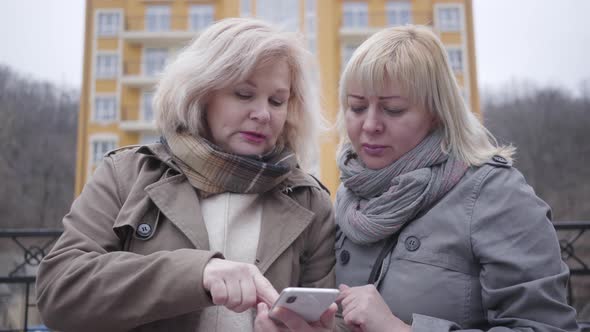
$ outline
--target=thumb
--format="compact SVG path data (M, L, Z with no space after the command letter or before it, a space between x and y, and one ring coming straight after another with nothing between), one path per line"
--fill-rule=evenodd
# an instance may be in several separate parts
M269 310L269 307L263 302L261 302L257 304L257 315L267 315Z
M265 277L260 274L256 274L254 277L254 281L256 289L257 302L263 302L269 307L278 299L279 295L278 293L269 281Z
M345 291L351 289L349 288L352 288L345 284L340 284L339 287L340 293L336 299L336 302L340 304L340 303L346 296Z
M334 323L335 315L338 309L337 305L333 302L326 311L321 315L320 320L322 327L327 328L332 328Z

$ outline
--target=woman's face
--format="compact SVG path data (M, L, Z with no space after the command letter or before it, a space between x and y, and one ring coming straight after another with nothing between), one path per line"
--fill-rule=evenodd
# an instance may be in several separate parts
M399 84L395 81L388 82L382 91L378 91L378 95L365 95L362 84L353 81L348 85L347 97L348 107L345 111L345 120L347 132L353 148L366 166L371 169L380 169L390 165L421 142L429 134L435 123L434 116L424 108L417 105L412 105L403 93Z
M222 148L225 152L242 155L262 155L272 150L282 132L287 116L287 107L290 96L291 80L288 64L281 60L273 63L258 67L247 80L233 84L226 88L214 92L208 100L206 107L206 117L212 142Z

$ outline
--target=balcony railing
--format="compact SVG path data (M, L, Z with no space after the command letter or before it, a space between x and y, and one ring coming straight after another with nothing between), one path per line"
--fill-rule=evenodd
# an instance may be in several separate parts
M125 23L125 29L121 34L121 38L129 43L142 44L144 45L175 46L183 45L199 35L202 30L212 23L212 21L197 21L191 25L191 16L184 16L157 16L150 19L144 16L132 17L127 17Z
M365 13L362 18L358 13L353 14L355 18L351 20L346 19L344 13L339 15L340 37L342 42L355 43L360 43L376 32L383 28L408 24L416 24L425 25L433 28L433 11L423 11L411 10L409 20L401 19L399 15L394 18L386 11Z
M37 328L29 329L29 309L37 305L30 301L31 291L30 287L35 281L35 274L27 273L27 268L36 268L47 253L62 231L53 229L38 229L36 230L0 230L0 246L6 241L12 241L16 249L22 253L21 262L16 265L6 276L0 277L0 284L25 284L24 292L25 304L22 316L23 328L19 329L7 329L0 325L0 332L25 331L42 331ZM588 278L590 274L590 237L590 221L575 221L573 222L555 222L554 226L557 232L563 260L567 263L570 268L571 276L568 301L572 304L576 304L572 291L572 284L576 282L575 277ZM590 331L590 322L579 322L583 331Z
M157 82L160 74L164 67L164 61L145 61L141 62L133 61L127 61L123 63L123 75L121 78L121 83L128 86L140 88L149 88L154 86Z

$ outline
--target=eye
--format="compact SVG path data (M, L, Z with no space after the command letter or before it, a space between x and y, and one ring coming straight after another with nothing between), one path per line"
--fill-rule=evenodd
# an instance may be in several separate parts
M246 100L250 99L253 95L253 94L248 92L242 91L236 91L235 94L239 99Z
M349 107L352 112L355 113L360 113L364 111L365 109L366 111L366 106L352 106L352 105Z
M385 113L389 115L396 116L394 115L399 115L403 114L406 110L407 109L401 109L397 108L393 109L388 108L384 108Z
M284 101L276 98L271 98L270 97L269 102L272 106L278 107L283 105L284 103Z

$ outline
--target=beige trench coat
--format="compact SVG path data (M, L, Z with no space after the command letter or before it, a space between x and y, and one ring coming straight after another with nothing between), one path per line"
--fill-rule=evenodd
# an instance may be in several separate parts
M37 301L44 323L51 328L62 331L194 331L198 323L200 310L213 304L202 284L203 269L209 260L222 254L209 251L208 237L195 190L171 162L171 156L160 143L147 146L120 149L109 154L98 168L63 220L64 233L40 265L37 282ZM263 194L261 231L255 264L279 291L288 286L319 287L334 287L334 243L335 227L331 201L328 195L314 179L296 169L291 176L273 191Z

